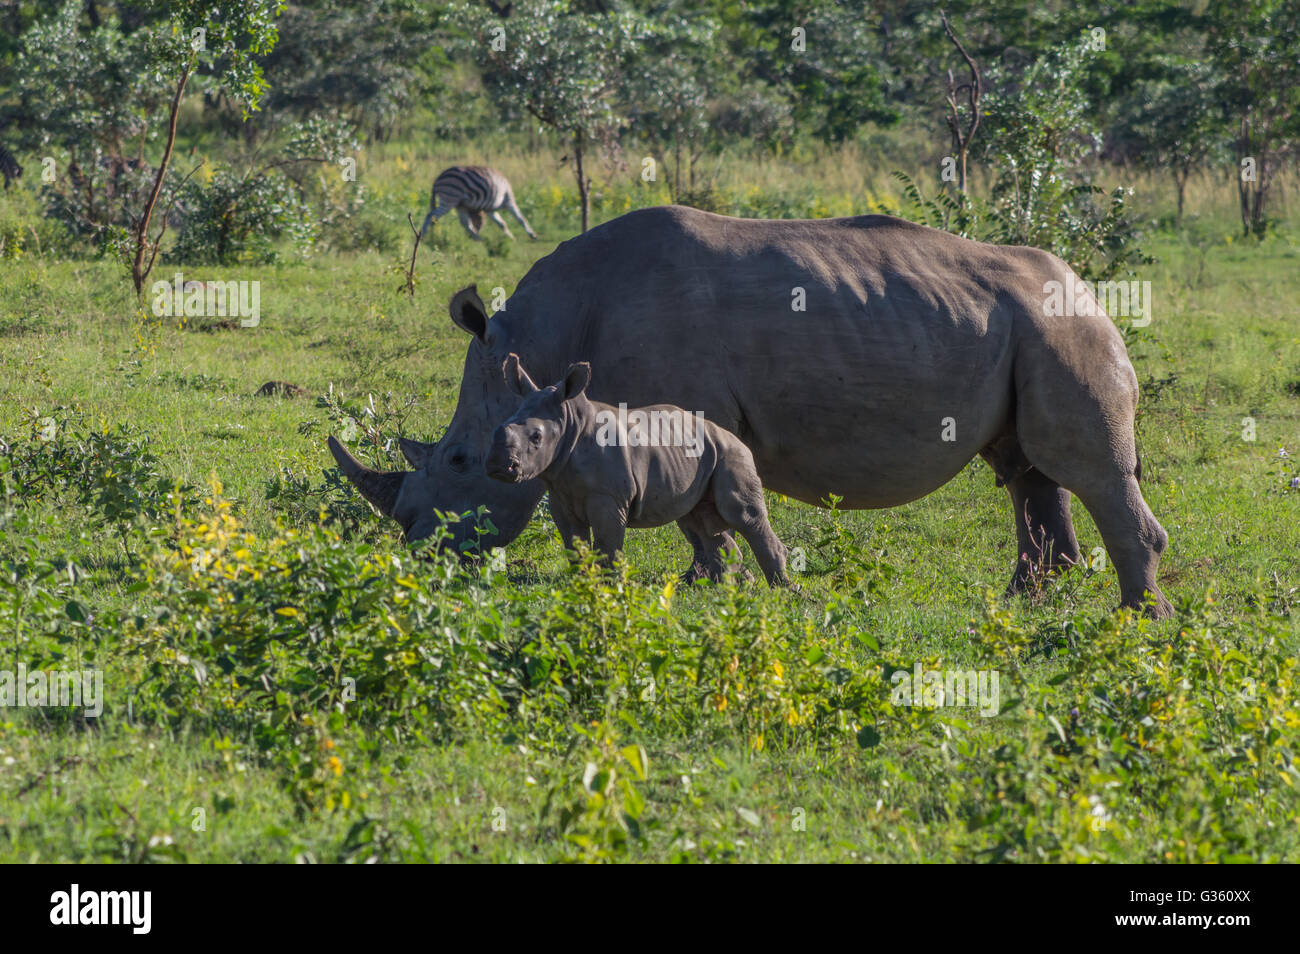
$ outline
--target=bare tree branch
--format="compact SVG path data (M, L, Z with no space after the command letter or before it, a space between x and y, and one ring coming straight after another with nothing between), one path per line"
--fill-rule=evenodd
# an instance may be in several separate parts
M956 152L959 169L959 191L965 193L967 189L967 157L970 144L980 124L979 104L982 92L982 83L978 67L953 30L944 12L940 11L945 33L965 61L971 73L971 82L958 85L950 68L947 73L947 90L946 101L950 111L947 119ZM957 97L965 92L970 117L966 128L963 132Z

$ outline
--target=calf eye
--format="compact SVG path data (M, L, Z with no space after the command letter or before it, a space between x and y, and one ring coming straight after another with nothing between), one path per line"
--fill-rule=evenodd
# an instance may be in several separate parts
M534 430L530 436L530 440L533 445L537 445L540 444L542 437L542 432L539 430Z

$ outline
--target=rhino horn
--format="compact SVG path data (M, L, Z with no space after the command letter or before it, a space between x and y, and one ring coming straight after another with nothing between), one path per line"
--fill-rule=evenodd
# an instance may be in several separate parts
M399 447L406 460L416 469L422 469L436 450L437 442L425 443L402 437L399 441Z
M328 439L329 448L344 475L357 487L361 494L385 516L392 517L407 472L380 472L367 467L355 459L344 446L331 435Z

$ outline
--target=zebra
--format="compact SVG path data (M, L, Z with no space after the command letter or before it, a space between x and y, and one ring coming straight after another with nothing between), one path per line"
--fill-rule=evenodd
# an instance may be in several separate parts
M538 238L518 207L511 187L506 177L494 169L480 166L455 166L445 170L438 175L433 185L429 212L420 231L421 238L433 222L455 209L463 226L473 239L479 240L485 212L502 228L508 238L514 237L497 210L505 208L517 219L532 239Z
M0 143L0 173L4 180L4 189L8 189L12 180L21 176L23 170L16 158L3 143Z

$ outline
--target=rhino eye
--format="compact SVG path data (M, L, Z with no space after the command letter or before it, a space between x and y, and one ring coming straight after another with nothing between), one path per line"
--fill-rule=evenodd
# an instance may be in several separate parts
M534 430L530 435L530 440L533 445L540 445L542 438L542 432L539 430Z
M455 450L449 458L449 466L454 470L460 472L465 471L467 464L467 457L463 450Z

